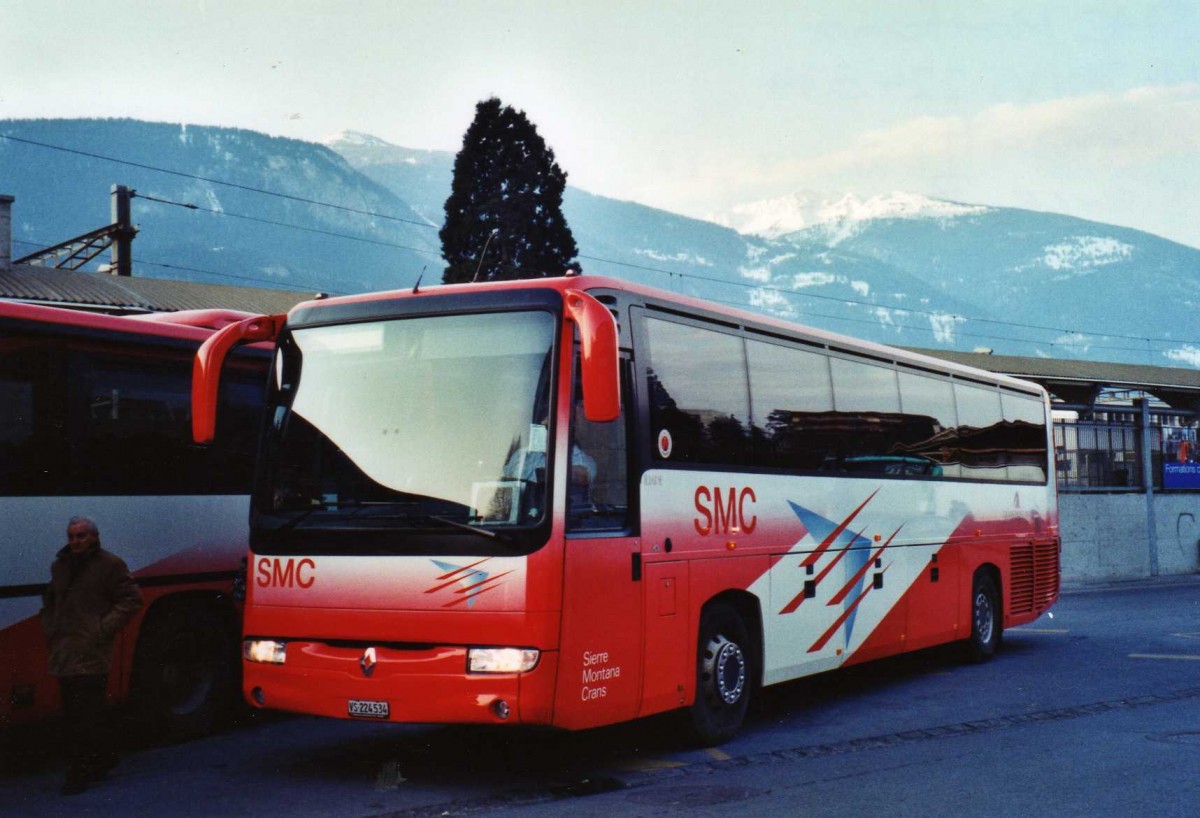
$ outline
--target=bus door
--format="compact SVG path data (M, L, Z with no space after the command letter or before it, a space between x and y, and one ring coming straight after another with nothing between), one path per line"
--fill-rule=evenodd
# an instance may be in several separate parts
M629 360L622 359L623 407L621 417L609 423L593 423L584 418L578 373L576 364L565 522L563 612L554 724L575 729L633 719L638 715L642 686L643 625L640 540L636 535L636 516L630 510L628 435L626 409L630 397Z

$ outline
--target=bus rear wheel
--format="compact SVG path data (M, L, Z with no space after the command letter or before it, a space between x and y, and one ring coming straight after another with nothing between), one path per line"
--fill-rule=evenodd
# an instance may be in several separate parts
M741 727L749 706L752 684L749 655L750 637L742 617L730 606L719 604L704 610L700 623L695 700L689 711L691 731L698 742L705 746L720 744L730 739Z
M992 576L988 574L979 574L974 578L971 597L971 634L967 643L967 659L974 663L987 662L995 653L1001 641L1001 615L998 592Z
M139 640L135 666L133 698L142 720L151 731L171 739L194 738L210 734L231 711L238 692L237 639L229 616L217 603L209 600L169 600L162 610L152 611Z

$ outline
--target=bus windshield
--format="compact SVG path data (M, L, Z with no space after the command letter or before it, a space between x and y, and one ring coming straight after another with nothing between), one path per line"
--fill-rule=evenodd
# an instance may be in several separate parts
M547 454L555 317L547 311L516 311L499 313L429 316L296 329L279 344L270 402L265 467L255 501L261 528L437 529L490 531L496 528L534 526L545 518L548 495Z

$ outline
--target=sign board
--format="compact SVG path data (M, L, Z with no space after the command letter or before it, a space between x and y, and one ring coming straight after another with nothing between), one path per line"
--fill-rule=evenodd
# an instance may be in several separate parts
M1163 467L1163 489L1200 489L1200 463L1192 462L1164 462Z

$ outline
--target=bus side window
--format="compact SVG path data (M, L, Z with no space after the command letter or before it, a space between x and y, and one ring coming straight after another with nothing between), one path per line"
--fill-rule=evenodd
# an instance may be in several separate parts
M649 356L646 385L650 410L650 427L641 431L649 436L658 463L691 463L724 466L742 466L751 462L750 405L746 368L746 356L741 338L727 331L652 318L645 321Z
M809 350L756 340L747 340L746 347L751 392L754 465L792 471L817 471L836 454L838 424L835 419L829 357Z
M109 345L76 345L69 354L69 373L77 387L76 399L67 410L70 455L67 459L67 483L73 491L142 495L167 494L231 494L247 492L251 483L266 364L265 358L234 357L221 385L218 437L213 445L201 448L191 443L191 358L185 350L144 344L140 347Z
M1007 479L1007 463L1008 455L999 439L1003 435L1000 393L995 387L959 382L954 382L954 391L959 423L956 442L956 458L960 465L962 477L972 479L1003 481Z
M597 423L587 420L584 414L578 362L576 358L572 404L570 470L568 482L567 525L569 532L583 532L625 530L628 525L628 506L626 406L629 400L629 368L622 361L622 406L620 416L612 422Z
M65 457L62 446L62 403L50 388L49 380L52 363L47 342L41 339L31 340L0 331L0 495L22 495L48 492L60 479L61 462Z
M1003 445L1008 454L1007 467L1007 477L1009 482L1045 483L1049 474L1044 407L1041 401L1032 397L1003 392L1001 396L1003 415Z

